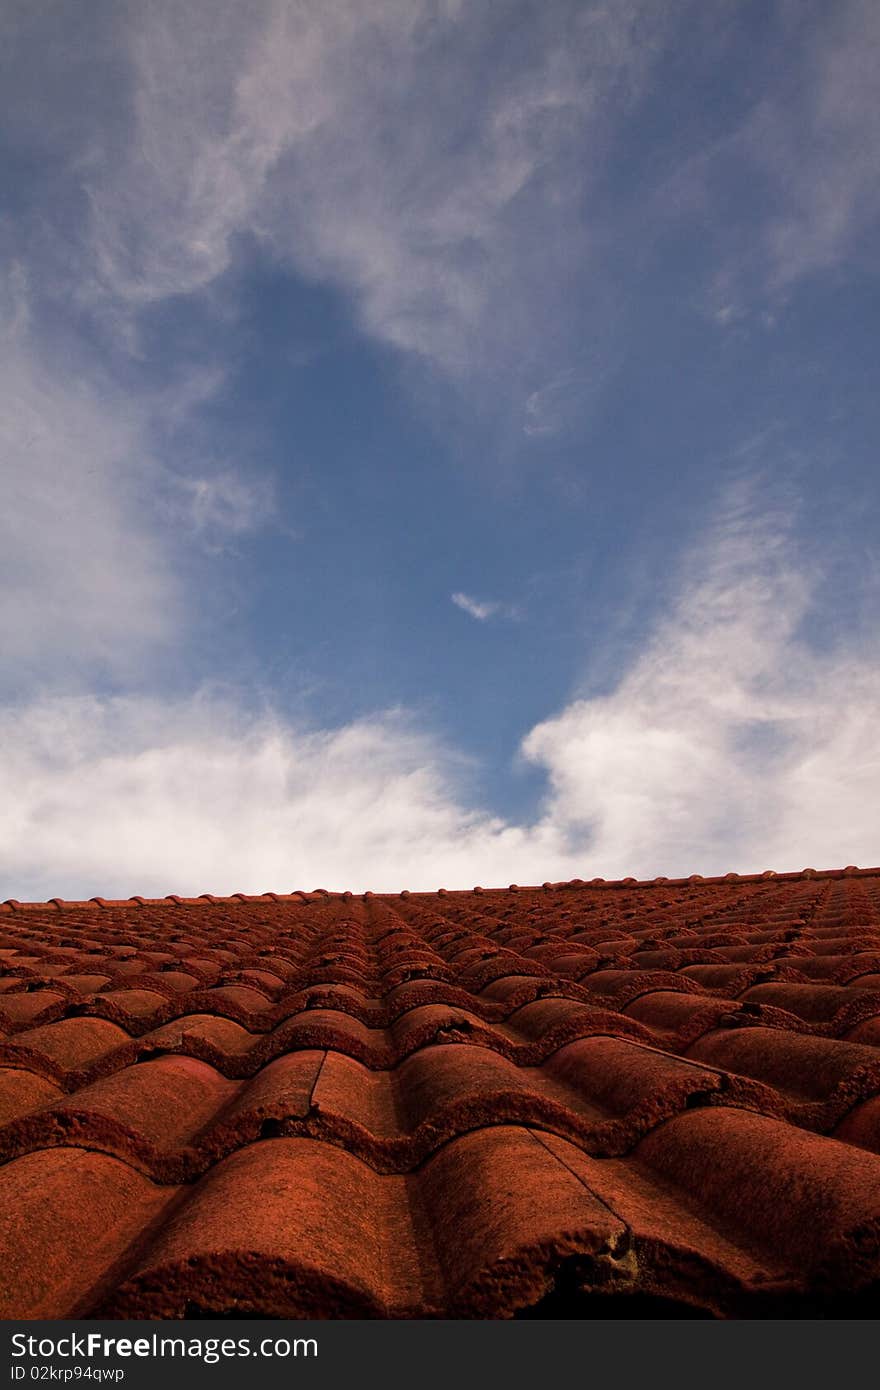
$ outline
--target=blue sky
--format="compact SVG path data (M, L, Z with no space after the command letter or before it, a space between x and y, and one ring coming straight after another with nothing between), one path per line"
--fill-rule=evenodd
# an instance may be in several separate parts
M0 257L2 512L0 516L0 895L26 898L327 888L389 889L869 864L880 860L878 441L879 12L871 3L701 3L679 0L482 5L459 0L232 0L34 5L13 0L3 17Z

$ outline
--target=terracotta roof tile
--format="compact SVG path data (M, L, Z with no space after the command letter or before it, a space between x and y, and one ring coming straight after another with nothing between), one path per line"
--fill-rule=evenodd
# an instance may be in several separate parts
M642 1296L714 1316L876 1315L880 1273L880 869L757 875L392 894L304 893L3 904L0 925L0 1317L169 1316L235 1312L283 1316L580 1316L590 1300Z

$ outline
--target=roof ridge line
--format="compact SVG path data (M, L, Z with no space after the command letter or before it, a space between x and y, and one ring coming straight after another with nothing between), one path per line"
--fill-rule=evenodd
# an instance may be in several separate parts
M86 900L66 900L56 896L45 901L21 901L12 897L0 903L0 913L41 910L52 907L59 911L83 909L93 906L104 908L126 907L136 904L143 907L217 905L268 901L305 903L325 900L380 899L497 894L516 892L560 891L582 888L601 888L608 889L661 887L716 886L729 883L791 882L801 880L834 880L843 878L880 876L880 866L863 868L848 864L845 868L821 870L807 868L802 870L778 872L769 869L756 873L704 876L696 874L681 878L658 877L642 880L631 877L608 880L600 878L545 882L540 885L510 885L506 888L489 889L478 885L471 889L402 890L376 893L370 890L355 894L350 890L294 890L290 893L266 892L259 894L234 893L229 895L201 894L192 898L172 893L156 899L136 894L126 899L112 899L96 896Z

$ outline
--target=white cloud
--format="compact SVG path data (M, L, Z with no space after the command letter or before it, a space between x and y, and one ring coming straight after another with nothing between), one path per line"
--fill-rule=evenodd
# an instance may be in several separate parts
M484 622L493 617L499 617L514 621L520 621L523 616L523 609L518 605L497 600L480 600L460 591L451 595L451 602L477 621Z
M463 882L476 872L494 880L513 862L537 873L539 863L553 863L552 834L534 835L459 806L454 794L456 762L394 712L329 731L302 732L271 716L247 717L218 698L206 696L179 703L138 699L55 699L6 713L0 726L0 782L11 791L0 807L0 896L36 897L292 890L296 888L432 887Z
M815 596L815 577L796 561L784 515L775 509L758 514L741 499L734 499L704 548L691 560L678 601L614 691L606 696L578 701L532 730L523 744L526 757L547 771L552 785L543 822L561 834L582 835L590 865L605 877L795 867L876 860L880 833L880 748L876 734L876 711L880 706L880 652L855 638L839 651L816 655L803 633Z
M480 601L462 592L456 592L451 595L451 601L463 611L478 621L484 622L494 615L501 609L502 605L496 601Z

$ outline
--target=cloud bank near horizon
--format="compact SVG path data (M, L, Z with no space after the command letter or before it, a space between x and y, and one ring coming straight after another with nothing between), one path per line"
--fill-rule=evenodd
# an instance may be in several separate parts
M816 595L777 514L759 515L739 488L725 505L710 539L687 559L675 603L610 694L576 700L526 735L521 755L548 777L549 790L538 818L518 825L473 806L466 795L470 768L403 710L391 710L331 729L299 728L270 711L250 714L233 698L206 691L188 700L56 696L6 711L2 719L0 781L19 790L0 813L0 893L23 898L284 891L318 886L356 891L488 886L577 877L649 877L830 866L874 859L880 831L880 758L875 729L880 697L880 660L863 644L817 654L803 635Z

